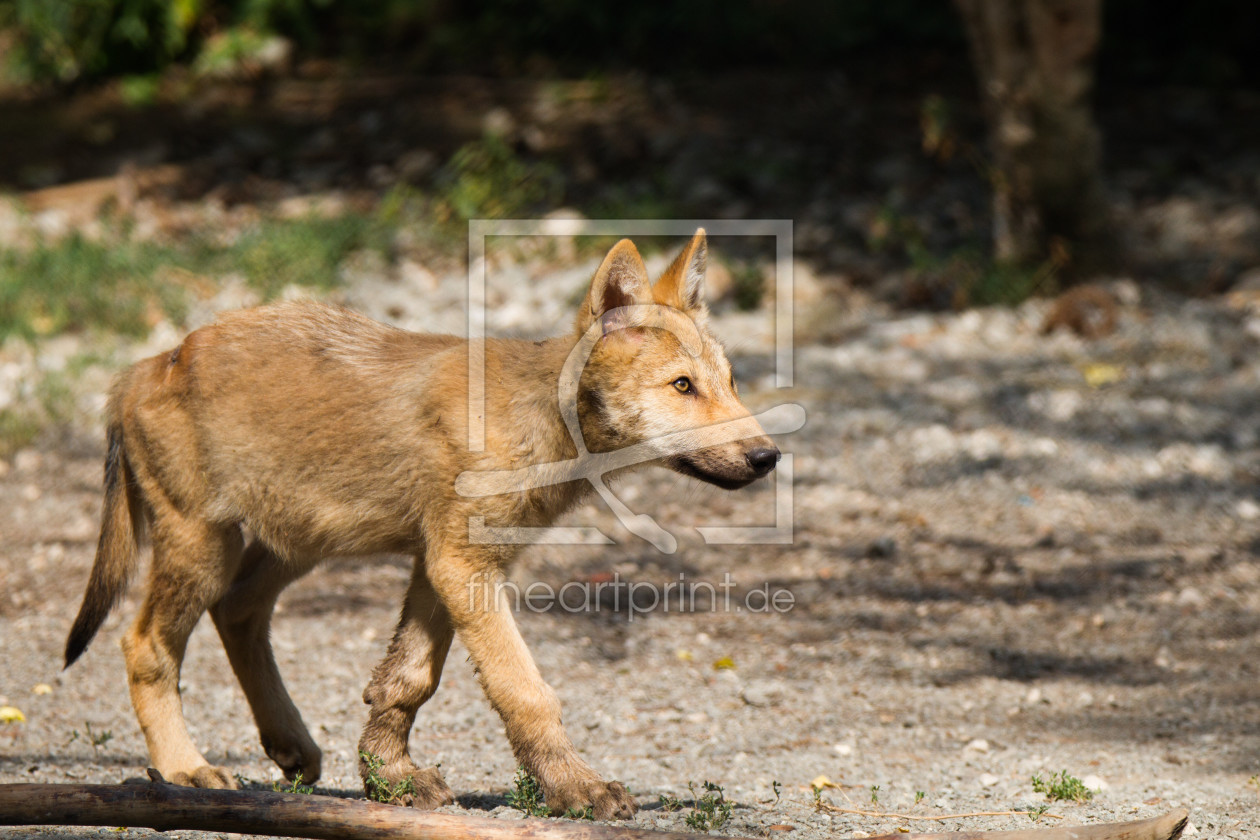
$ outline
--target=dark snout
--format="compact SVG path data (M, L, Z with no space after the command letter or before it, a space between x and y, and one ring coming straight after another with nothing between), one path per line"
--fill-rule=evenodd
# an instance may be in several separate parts
M745 454L748 464L759 478L765 476L774 469L781 457L781 451L775 446L763 447L753 448Z

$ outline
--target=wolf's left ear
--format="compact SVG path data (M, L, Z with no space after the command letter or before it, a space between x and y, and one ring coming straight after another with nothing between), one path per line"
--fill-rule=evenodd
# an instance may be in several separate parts
M629 326L630 307L652 303L651 288L646 268L637 249L629 239L623 239L612 248L596 272L577 320L578 331L583 334L597 318L603 321L605 333Z
M658 302L685 310L693 311L702 310L704 306L704 284L707 260L707 241L704 229L700 228L669 267L656 282L653 288L655 298Z

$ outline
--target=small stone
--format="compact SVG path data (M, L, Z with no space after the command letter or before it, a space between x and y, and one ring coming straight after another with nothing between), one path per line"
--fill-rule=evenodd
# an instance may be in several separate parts
M965 746L964 751L983 753L988 753L990 750L990 743L985 739L977 738L972 740Z
M1190 836L1198 834L1198 830L1193 823L1187 821L1182 832L1182 836Z
M20 473L30 473L39 470L43 464L43 457L39 452L33 449L23 449L15 454L13 460L13 467ZM1260 513L1260 508L1257 508L1257 513Z
M1025 698L1025 702L1031 706L1043 701L1043 692L1038 688L1034 687L1028 691Z
M1175 603L1179 606L1193 608L1203 607L1206 604L1208 599L1196 587L1186 587L1178 593Z
M866 557L877 559L885 559L894 557L897 552L897 543L893 538L886 536L882 536L872 541L868 547L866 553Z
M1104 779L1096 775L1088 775L1081 779L1082 783L1086 789L1093 791L1102 791L1107 790L1109 786Z
M979 783L982 787L991 787L997 784L1001 780L998 776L989 773L979 775L978 779Z
M743 688L740 695L746 704L755 707L764 707L772 705L777 698L782 694L782 687L777 683L765 681L751 682Z
M843 756L850 756L853 752L853 748L851 745L843 743L837 743L833 748L838 755Z
M1235 509L1236 513L1241 520L1248 521L1253 521L1260 517L1260 506L1254 501L1250 499L1243 499L1238 502Z

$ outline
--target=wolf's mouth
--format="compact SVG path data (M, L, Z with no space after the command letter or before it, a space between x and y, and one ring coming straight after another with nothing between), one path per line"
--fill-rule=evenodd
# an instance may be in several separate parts
M757 479L758 475L735 477L706 470L685 454L669 457L665 462L667 466L677 472L706 482L727 490L736 490L747 486Z

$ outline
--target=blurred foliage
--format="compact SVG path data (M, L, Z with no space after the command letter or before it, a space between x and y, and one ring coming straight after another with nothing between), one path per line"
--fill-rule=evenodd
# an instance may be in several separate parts
M631 68L655 72L752 66L799 67L835 66L858 54L886 58L888 49L963 51L963 37L952 4L933 0L702 0L673 4L600 4L577 0L483 0L461 3L438 0L0 0L0 48L11 80L62 83L156 72L173 63L214 65L251 51L275 34L289 40L303 55L345 58L365 63L387 60L412 69L528 75L583 75ZM1105 79L1202 84L1254 84L1260 71L1260 54L1251 43L1260 23L1260 5L1223 0L1182 3L1106 0L1101 72Z
M526 215L528 211L554 205L563 193L563 181L559 171L548 162L527 160L518 156L501 137L488 133L482 139L465 144L454 153L439 175L437 181L439 192L435 213L439 222L454 222L461 225L474 218L506 219Z
M227 244L196 238L175 243L130 240L124 235L105 241L90 240L78 234L25 249L0 250L0 341L10 335L33 337L96 329L104 329L130 335L144 335L161 317L181 321L190 291L208 286L203 278L238 273L266 300L278 296L288 285L327 290L340 283L340 266L351 253L365 249L387 252L393 230L391 223L379 215L350 214L333 218L270 219L262 221Z

